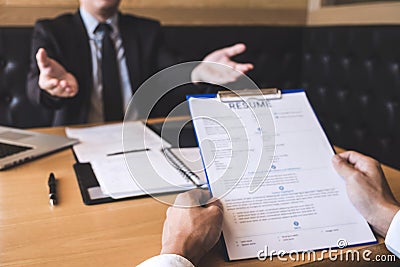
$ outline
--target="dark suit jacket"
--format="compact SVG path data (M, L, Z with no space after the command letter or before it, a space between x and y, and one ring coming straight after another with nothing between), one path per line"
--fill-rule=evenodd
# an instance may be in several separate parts
M28 76L27 88L29 98L33 103L42 105L48 108L49 112L53 112L53 125L79 124L87 122L91 92L93 86L91 52L87 33L79 12L63 15L52 20L41 20L36 23L33 33L30 70ZM127 66L133 91L137 90L141 83L162 68L172 65L177 61L164 45L159 22L153 20L135 17L135 16L119 14L119 28L126 56ZM79 93L72 98L61 98L53 97L39 88L38 83L39 72L35 56L39 48L45 48L49 56L57 61L76 77L79 85Z

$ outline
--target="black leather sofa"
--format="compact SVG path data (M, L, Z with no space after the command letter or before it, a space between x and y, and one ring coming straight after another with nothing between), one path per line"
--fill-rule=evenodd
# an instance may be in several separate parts
M349 149L355 149L372 156L387 164L399 168L400 130L400 26L381 25L377 26L298 27L265 27L257 26L229 27L165 27L165 38L170 47L180 53L184 60L197 60L216 48L239 42L247 43L248 51L236 58L240 61L252 61L257 68L248 75L261 87L302 88L306 90L320 120L333 144ZM40 107L32 106L26 96L25 87L30 47L31 28L12 28L2 27L0 31L0 124L21 127L49 126L52 118Z

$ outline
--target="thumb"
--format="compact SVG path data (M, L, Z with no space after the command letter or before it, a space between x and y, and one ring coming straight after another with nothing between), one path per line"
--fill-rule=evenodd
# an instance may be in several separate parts
M343 177L345 180L352 175L358 172L354 167L352 164L351 164L346 160L342 158L338 155L334 155L334 156L332 159L333 166L339 175Z
M222 49L223 53L228 57L232 57L239 54L243 53L246 49L246 48L245 44L241 43L239 43L232 46L225 48Z
M40 69L42 70L44 68L48 67L50 63L49 59L45 50L46 49L40 48L37 53L36 56L37 63Z
M220 200L216 198L212 197L214 198L209 199L207 203L204 207L210 209L214 208L218 208L222 214L224 211L224 209L222 204Z
M196 207L204 205L210 197L208 192L204 190L198 189L194 189L178 195L177 196L174 205L174 206L191 207Z

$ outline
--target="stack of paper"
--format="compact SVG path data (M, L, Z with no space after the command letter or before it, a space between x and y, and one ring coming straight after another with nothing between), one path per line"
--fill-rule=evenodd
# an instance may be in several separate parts
M90 162L93 170L104 194L116 198L120 198L150 194L159 193L173 192L185 190L196 187L193 183L183 177L182 173L171 165L168 159L164 154L163 149L169 148L170 144L164 140L141 122L130 122L123 124L115 124L102 126L82 128L66 128L66 132L67 136L79 139L80 143L74 146L74 150L78 160L82 163Z

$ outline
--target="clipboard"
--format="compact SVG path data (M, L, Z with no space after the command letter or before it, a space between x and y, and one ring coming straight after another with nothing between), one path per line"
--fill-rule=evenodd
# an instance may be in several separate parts
M218 102L223 103L226 108L238 111L255 107L271 107L273 118L279 120L279 132L281 146L276 163L271 164L273 171L267 171L265 177L271 178L271 174L277 177L261 191L252 198L251 185L252 174L260 169L243 169L239 171L227 173L230 168L234 168L242 162L237 160L232 163L234 153L226 153L227 160L217 154L217 150L213 150L211 145L204 146L200 145L210 191L217 198L223 196L227 210L225 214L229 231L223 235L223 244L227 261L246 259L256 257L257 248L266 244L272 249L282 249L282 243L278 235L295 232L303 227L307 229L328 229L325 233L317 233L327 237L309 243L304 241L301 230L297 242L302 245L296 248L296 242L289 243L285 249L298 251L340 247L339 241L345 236L346 245L350 246L376 243L376 239L365 220L356 212L351 209L351 203L346 201L345 197L338 199L334 197L345 195L345 188L336 185L337 179L342 180L331 168L326 168L330 164L331 154L334 150L306 94L304 89L282 90L274 88L270 89L219 92L213 95L200 95L188 96L187 99L198 98L198 100L189 101L191 114L199 119L198 124L194 123L198 142L206 140L210 142L224 140L223 135L214 137L213 133L223 131L216 129L202 130L207 127L223 128L222 119L230 122L229 126L237 129L237 124L231 122L233 117L217 108ZM329 190L334 187L338 195L321 196L321 200L303 201L305 205L316 205L317 213L308 215L318 217L309 217L300 213L289 217L274 215L270 216L268 212L273 209L298 207L290 201L290 194L302 193L314 190ZM273 207L273 201L263 203L263 197L283 196L287 194L289 198L287 203L279 207ZM357 231L343 223L339 215L345 205L353 226L357 225ZM275 232L263 232L263 226L274 225L274 219L280 230ZM232 190L224 187L227 183L234 184L236 192L230 198L224 190ZM317 139L316 153L304 153ZM238 131L232 137L228 132L228 137L238 142L242 133ZM254 121L250 132L254 134L255 130L272 129L264 127L256 128ZM289 178L292 171L298 181L292 185ZM330 231L330 227L339 227L340 236ZM233 150L233 146L223 145L219 149ZM247 115L239 118L245 120L252 121L252 117ZM204 118L209 118L220 123L204 122ZM251 148L258 147L268 147L255 142ZM314 189L307 187L312 180L316 185ZM247 178L248 184L238 184L243 178ZM321 205L326 205L330 207L329 214L326 209L321 209ZM213 101L201 101L200 98L213 98ZM269 105L252 104L258 101ZM236 183L230 178L235 177L239 178ZM222 159L215 163L211 162L216 158ZM326 180L320 180L321 175L325 175ZM244 171L250 173L247 177L243 175ZM285 197L282 197L281 203L285 203ZM273 101L282 97L282 101ZM302 176L302 170L308 173ZM245 229L254 229L247 233ZM292 114L293 107L298 107ZM273 136L276 132L265 135ZM297 138L303 138L300 143ZM251 162L251 158L244 157ZM289 160L284 160L285 155ZM245 149L241 149L236 155ZM252 157L254 163L256 157Z
M268 88L263 88L261 89L253 89L231 90L227 90L219 91L215 94L199 94L187 95L186 98L188 100L191 98L215 98L222 102L226 102L241 101L245 97L255 96L256 97L264 97L264 99L268 100L281 99L284 94L289 94L294 93L305 92L305 89L290 89Z
M265 88L261 89L253 89L233 90L219 91L217 94L217 99L222 102L241 101L244 97L248 97L252 96L257 97L262 97L265 99L271 100L276 99L281 99L282 95L282 91L280 89L276 88Z

